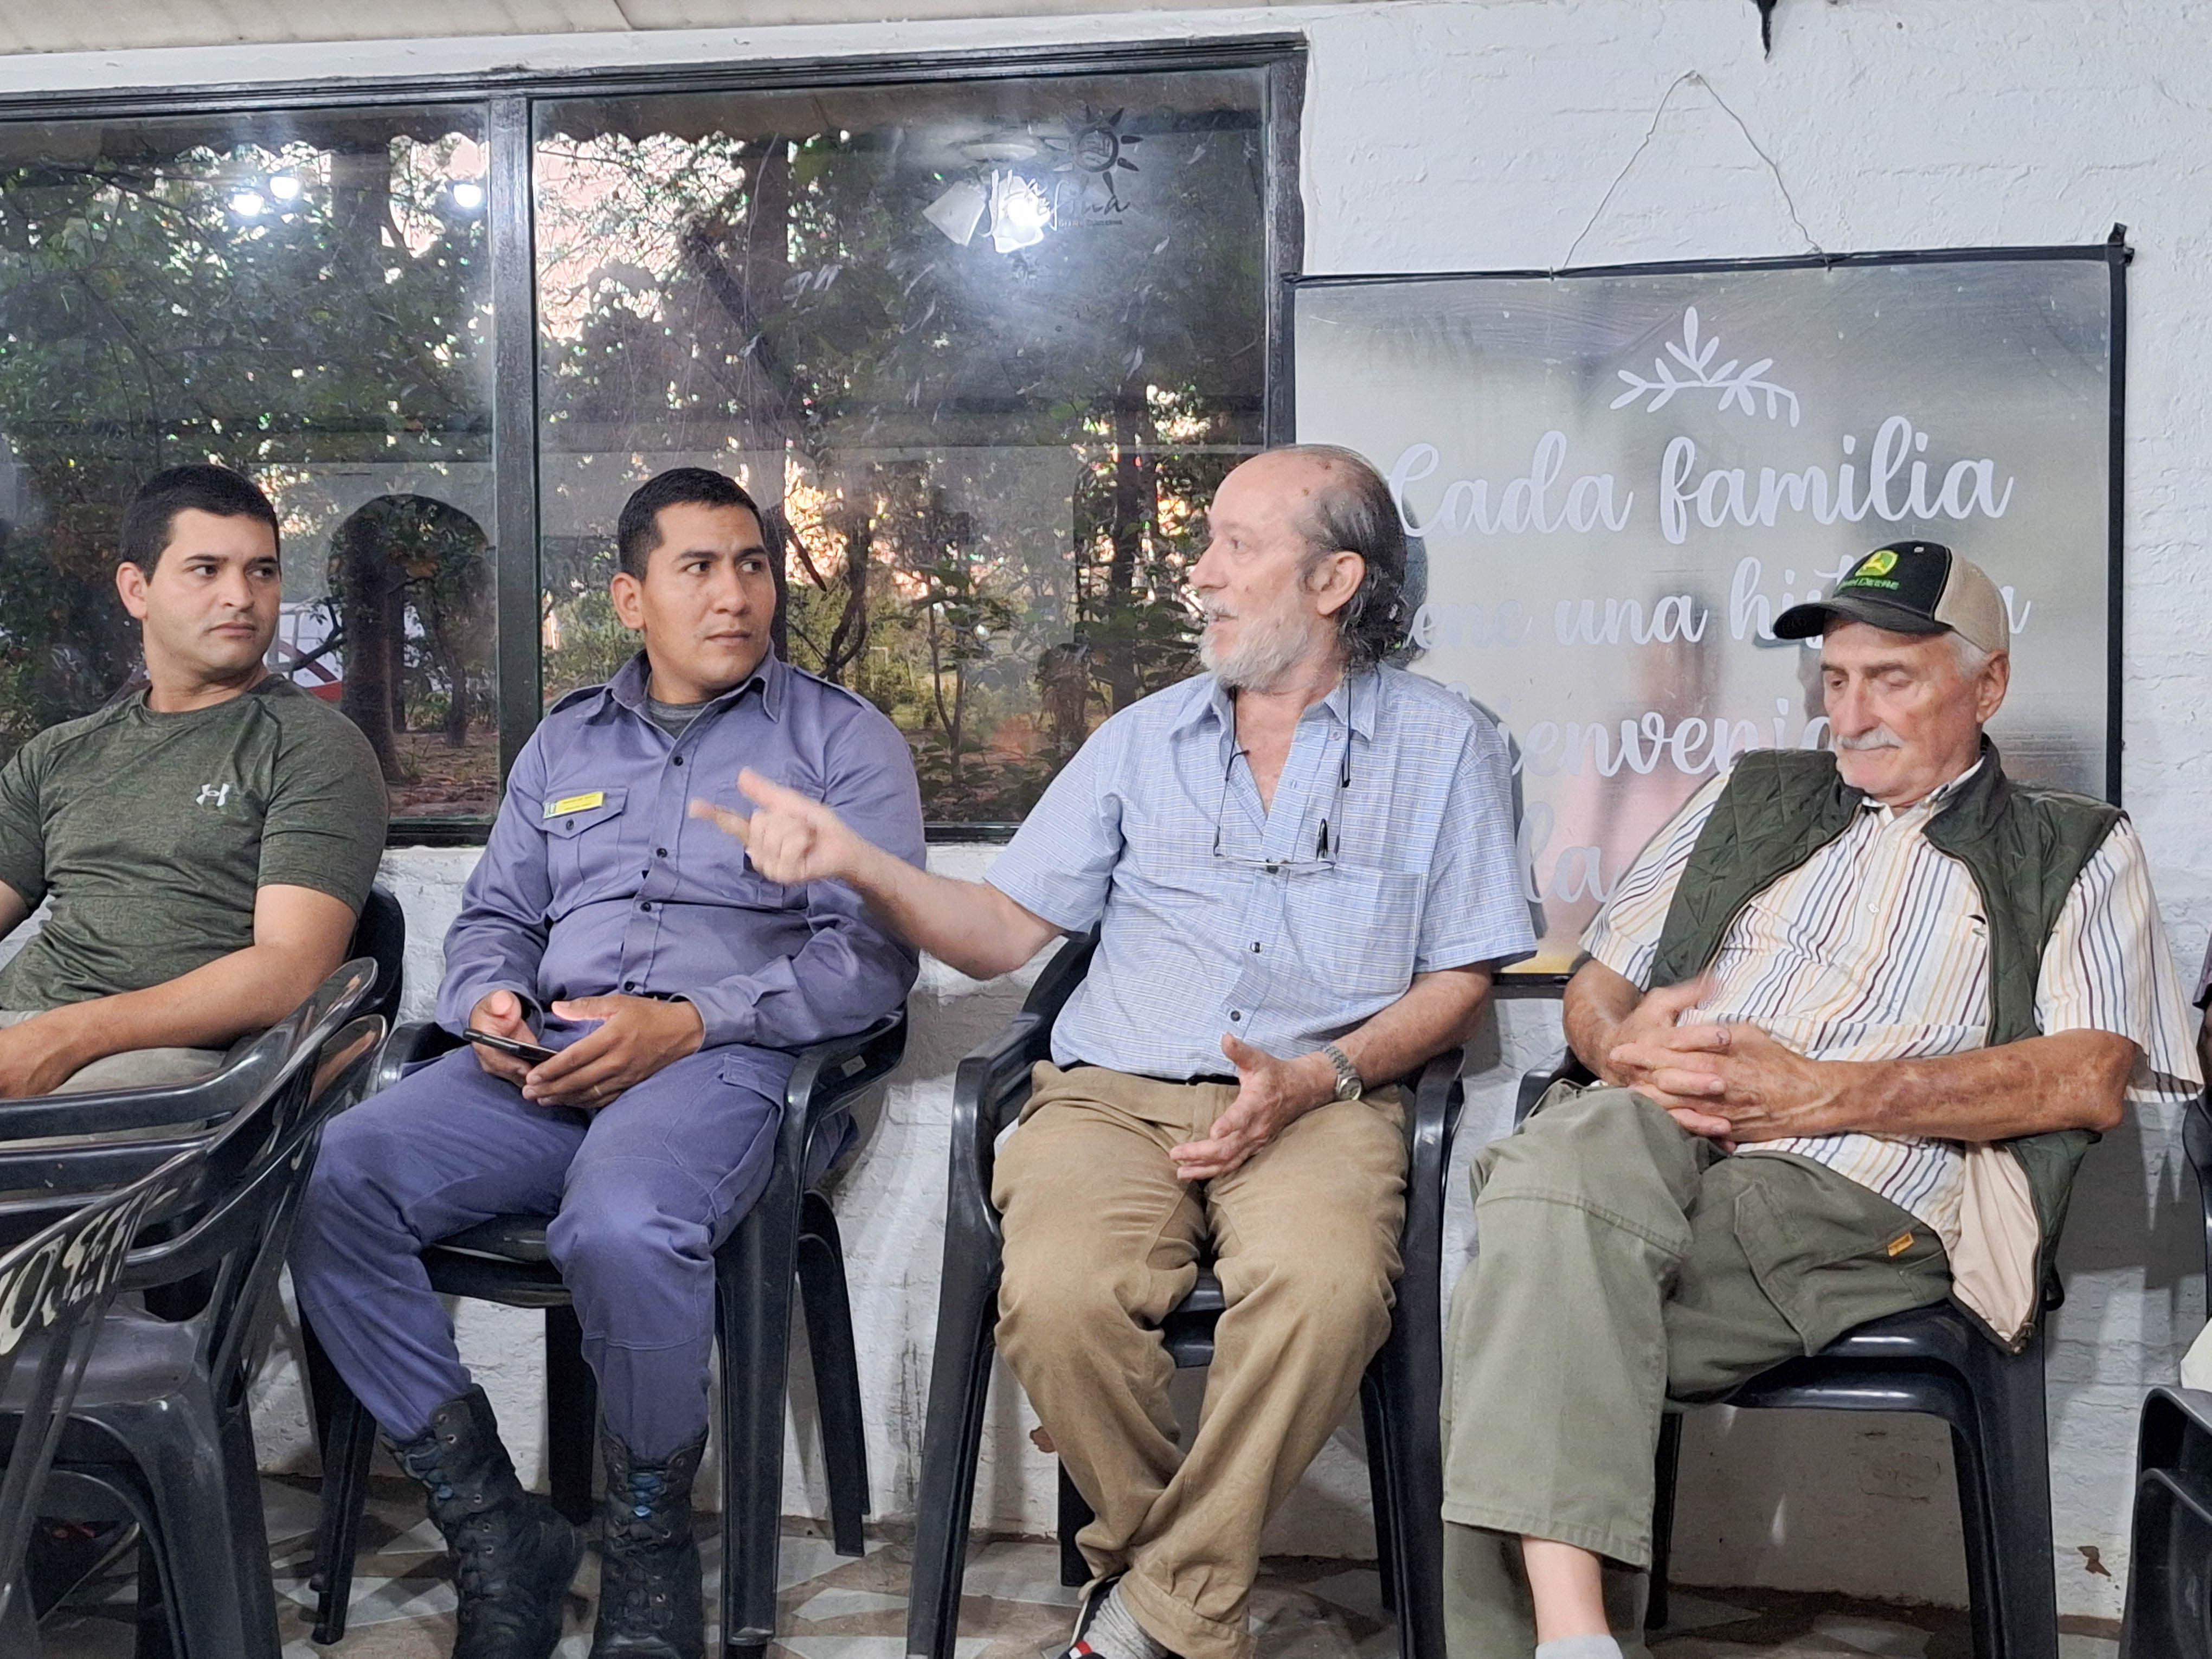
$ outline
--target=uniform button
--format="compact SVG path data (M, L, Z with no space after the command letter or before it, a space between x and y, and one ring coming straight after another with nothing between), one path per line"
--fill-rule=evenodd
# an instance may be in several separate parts
M672 764L680 768L684 763L684 758L679 755L672 757Z
M652 910L653 905L649 902L641 902L639 906L640 911L649 914Z
M624 981L623 988L624 992L634 992L638 988L635 981Z
M655 848L655 856L659 858L665 858L668 856L668 850L665 848Z
M1241 1012L1232 1011L1230 1017L1233 1022L1237 1022L1241 1021Z

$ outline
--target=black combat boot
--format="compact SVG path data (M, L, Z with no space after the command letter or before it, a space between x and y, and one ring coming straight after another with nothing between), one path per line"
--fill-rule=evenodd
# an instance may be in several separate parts
M602 1430L602 1446L605 1468L599 1601L591 1659L703 1659L704 1635L701 1557L692 1523L690 1490L706 1444L704 1433L660 1462L638 1461L611 1431Z
M520 1486L484 1392L477 1388L435 1408L424 1435L392 1448L403 1467L428 1489L428 1514L447 1542L453 1561L459 1600L453 1659L549 1659L561 1638L562 1602L581 1556L581 1541L574 1527L545 1501Z

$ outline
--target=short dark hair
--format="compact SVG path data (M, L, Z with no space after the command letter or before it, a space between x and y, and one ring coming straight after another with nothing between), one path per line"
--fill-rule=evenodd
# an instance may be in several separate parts
M182 512L193 509L220 517L247 517L264 524L281 546L281 529L277 514L265 494L248 478L220 465L194 464L167 468L145 481L131 498L121 520L118 559L151 575L171 538L175 518Z
M1311 550L1307 569L1328 553L1347 550L1360 555L1366 567L1362 583L1335 616L1349 670L1361 670L1388 659L1403 644L1408 627L1407 593L1408 550L1402 520L1389 485L1371 463L1356 451L1332 444L1289 446L1277 453L1303 456L1323 462L1325 477L1311 499L1304 528Z
M637 580L644 580L650 553L661 541L656 516L664 507L686 504L744 508L761 521L761 511L747 490L723 474L706 468L688 466L672 469L653 476L630 495L619 516L617 534L619 569Z

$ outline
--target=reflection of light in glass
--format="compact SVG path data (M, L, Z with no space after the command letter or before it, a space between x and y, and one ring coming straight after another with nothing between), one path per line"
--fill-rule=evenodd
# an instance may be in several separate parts
M230 198L229 206L234 213L243 218L258 218L266 210L267 202L260 193L250 190L237 192Z
M1035 183L1013 173L997 173L993 175L991 195L991 226L994 247L1003 254L1041 243L1053 217L1050 200Z
M974 179L962 179L952 184L923 210L924 217L955 244L964 247L970 243L988 202L984 188Z
M289 174L280 174L271 178L269 183L269 193L280 202L289 203L297 199L301 195L303 188L300 179Z
M465 212L474 212L483 205L485 195L483 186L472 181L462 180L453 184L451 189L451 198L455 206Z

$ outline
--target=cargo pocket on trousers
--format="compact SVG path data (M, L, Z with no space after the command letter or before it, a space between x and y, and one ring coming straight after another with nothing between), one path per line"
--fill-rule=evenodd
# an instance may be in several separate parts
M1798 1336L1806 1354L1815 1353L1864 1317L1851 1311L1848 1299L1824 1294L1823 1273L1863 1254L1863 1246L1856 1242L1847 1249L1816 1250L1788 1221L1761 1188L1747 1185L1735 1194L1733 1231L1754 1279Z

